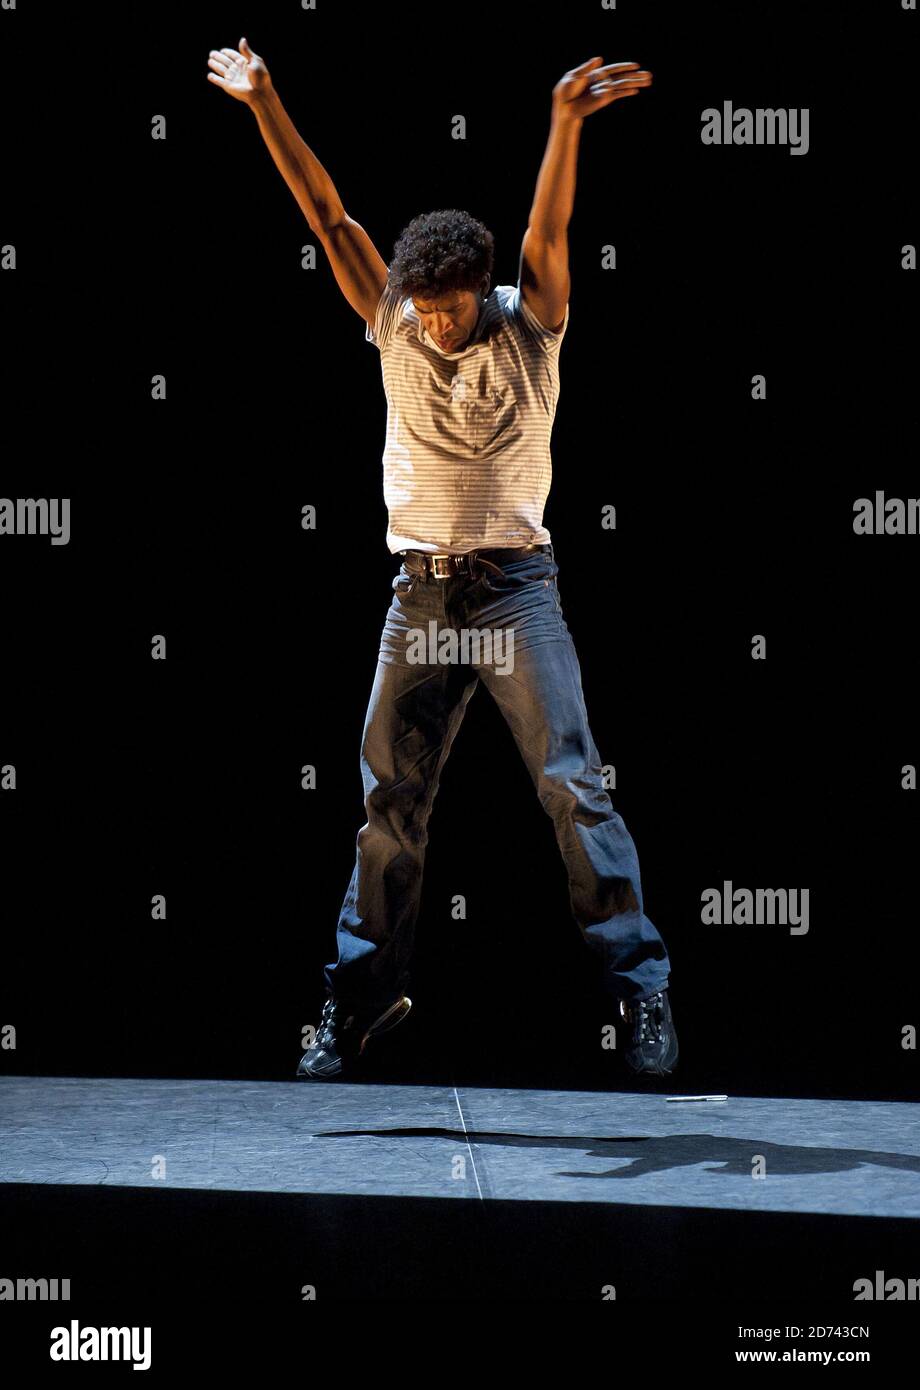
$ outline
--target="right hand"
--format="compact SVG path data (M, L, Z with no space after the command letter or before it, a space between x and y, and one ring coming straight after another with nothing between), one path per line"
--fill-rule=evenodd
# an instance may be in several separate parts
M207 75L209 81L220 87L230 95L249 104L256 98L265 95L271 86L270 75L263 59L252 51L244 36L240 41L240 51L230 48L210 51L208 65L213 71Z

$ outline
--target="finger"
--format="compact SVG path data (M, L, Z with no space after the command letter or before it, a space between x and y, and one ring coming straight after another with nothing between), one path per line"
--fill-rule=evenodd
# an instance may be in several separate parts
M587 90L594 91L604 91L618 82L633 85L639 83L646 85L652 81L652 74L646 70L638 70L638 65L634 63L616 63L592 70L577 77L572 77L573 91L577 95ZM629 77L615 75L629 72Z
M234 49L225 47L220 51L229 57L234 62L242 63L245 61L242 54L235 50Z
M576 97L584 93L595 80L601 69L589 69L580 71L576 70L567 74L567 86L570 93Z
M632 88L625 91L610 91L598 94L587 100L591 103L585 109L585 114L591 114L602 109L620 99L637 93L642 89Z
M214 62L223 65L225 68L229 66L230 60L222 53L212 49L209 54L209 59Z
M230 68L225 59L220 61L212 57L208 61L208 66L212 68L214 72L222 76L229 76Z
M628 77L621 77L617 78L611 77L604 78L596 77L592 74L591 85L600 88L614 88L626 86L632 86L649 85L653 75L645 70L631 73Z
M228 84L224 80L224 79L212 73L208 73L206 79L225 88Z
M570 75L579 75L591 68L596 63L602 62L602 57L598 56L588 60L582 64L570 70Z
M626 86L649 86L652 82L652 74L645 72L636 72L627 77L611 79L607 80L614 88Z
M592 76L599 76L606 74L637 69L639 64L631 62L615 62L604 66L595 70Z
M622 94L628 91L639 90L650 85L650 81L638 81L634 79L624 79L619 81L602 83L596 85L592 84L589 90L592 95L600 95L609 92L616 94Z

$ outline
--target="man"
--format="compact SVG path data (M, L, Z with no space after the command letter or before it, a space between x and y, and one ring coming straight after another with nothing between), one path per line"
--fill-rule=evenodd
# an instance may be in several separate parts
M572 213L578 140L584 117L652 82L636 63L602 64L599 56L566 73L553 90L551 130L521 251L519 284L490 290L494 248L492 234L467 212L445 210L423 214L403 229L388 268L363 228L347 215L329 175L293 127L272 85L265 63L242 38L239 49L211 50L208 79L252 108L269 150L326 252L343 295L367 323L365 337L379 348L389 415L383 459L389 550L403 557L384 629L363 734L361 761L367 822L358 833L356 861L337 927L338 959L324 968L327 998L317 1036L297 1066L299 1078L334 1078L362 1054L369 1040L399 1023L412 1005L406 991L432 804L443 766L473 691L481 680L502 711L553 825L568 875L573 915L602 967L603 988L625 1024L625 1058L633 1071L666 1074L679 1055L668 995L670 963L663 940L644 914L636 847L603 786L600 758L588 725L577 655L562 613L553 546L541 519L551 480L550 438L559 390L558 358L569 315L568 223ZM477 642L473 659L443 658L442 638L469 640ZM509 639L513 671L490 658ZM436 651L418 655L425 634L434 637ZM484 660L480 638L490 637Z

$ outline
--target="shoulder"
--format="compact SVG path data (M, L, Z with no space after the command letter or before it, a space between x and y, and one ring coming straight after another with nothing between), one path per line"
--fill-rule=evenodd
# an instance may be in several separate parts
M541 347L552 350L560 344L568 326L569 316L569 303L566 304L564 316L561 325L556 332L539 321L522 295L520 284L514 286L508 285L497 286L495 291L497 301L503 315L510 325L523 337Z
M388 279L379 299L373 324L368 322L366 326L365 339L382 349L390 340L396 327L409 312L411 308L411 297L397 293L393 289Z

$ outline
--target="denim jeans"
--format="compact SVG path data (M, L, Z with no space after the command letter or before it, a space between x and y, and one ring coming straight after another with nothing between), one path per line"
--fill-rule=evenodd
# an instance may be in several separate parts
M411 572L404 561L393 581L394 595L385 621L362 738L361 761L367 821L357 834L356 860L337 926L338 961L325 966L326 987L349 1007L386 1005L407 989L431 810L443 767L473 691L480 681L497 703L527 767L540 802L552 821L567 873L572 915L599 964L601 991L607 999L638 1000L668 986L670 963L664 941L644 912L636 847L602 783L601 761L588 724L578 659L561 607L553 547L525 550L498 572L481 565L477 574L437 578ZM499 780L490 792L496 827L503 823ZM475 648L471 630L493 634L494 646ZM412 648L410 628L427 636L427 647ZM453 654L441 644L457 642Z

